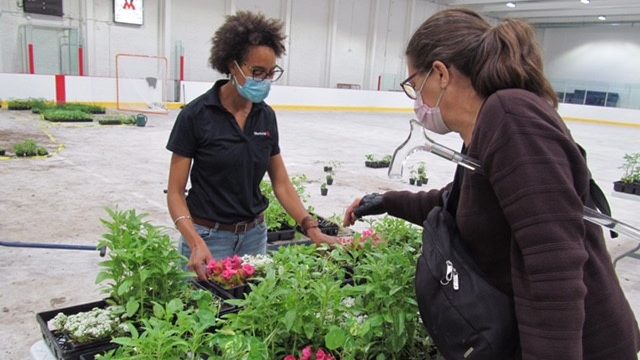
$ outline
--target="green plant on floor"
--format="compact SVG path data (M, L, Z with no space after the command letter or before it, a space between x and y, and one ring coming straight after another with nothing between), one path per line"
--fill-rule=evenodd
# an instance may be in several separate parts
M264 214L265 218L265 222L269 231L275 231L286 227L291 228L295 227L296 222L286 211L282 206L275 195L273 188L270 182L263 180L260 184L261 193L267 198L269 205ZM307 182L307 177L304 175L291 177L291 181L303 204L306 204L309 196L306 192L305 185Z
M422 162L418 165L417 170L417 176L416 180L420 181L422 184L426 184L428 181L428 177L427 175L426 164Z
M382 164L383 163L387 166L391 164L392 158L392 156L390 155L385 155L382 160Z
M366 154L365 156L365 160L368 162L373 162L374 160L374 155L372 154Z
M629 154L624 154L624 163L620 168L624 170L624 174L621 180L626 184L640 184L640 153L633 153Z
M331 171L329 171L325 178L326 178L326 184L328 185L332 185L333 183L334 178L334 174L335 174L333 170Z
M45 120L53 122L92 122L93 120L92 116L82 111L75 110L51 109L42 111L42 115Z
M73 103L67 103L58 107L65 110L71 110L80 111L91 114L104 114L106 111L105 107L100 106L91 104Z
M9 110L30 110L34 107L44 107L48 102L43 99L16 99L14 100L9 100L7 106Z
M131 125L135 124L135 116L129 115L109 115L107 116L103 116L98 119L98 123L101 125L121 125L119 124Z
M104 248L108 249L109 260L100 263L101 270L96 279L96 284L103 284L103 291L109 294L111 302L125 306L127 315L136 319L142 319L150 313L154 302L164 304L175 298L179 298L188 286L187 280L191 278L193 274L184 270L186 260L173 245L170 237L158 228L143 220L144 216L137 214L134 210L120 211L106 209L111 219L101 221L108 231L103 236L98 245L100 249Z
M48 151L44 147L40 147L33 139L28 139L23 142L16 144L14 147L14 153L19 157L43 156L48 155Z

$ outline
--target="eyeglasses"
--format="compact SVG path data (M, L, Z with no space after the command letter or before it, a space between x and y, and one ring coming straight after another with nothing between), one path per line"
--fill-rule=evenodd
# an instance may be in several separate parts
M274 68L269 71L262 67L250 66L249 68L251 72L251 77L255 80L260 82L261 81L268 80L274 82L278 80L283 74L284 70L280 66L276 65Z
M431 68L427 73L419 89L416 89L414 84L412 82L415 76L421 73L420 71L416 72L400 83L400 85L405 94L411 99L415 100L417 98L417 94L421 91L425 83L431 72Z

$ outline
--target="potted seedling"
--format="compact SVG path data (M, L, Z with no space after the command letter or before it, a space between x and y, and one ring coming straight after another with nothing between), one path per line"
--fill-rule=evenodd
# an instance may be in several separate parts
M327 183L323 183L320 188L321 192L322 197L323 196L327 196L328 192Z
M425 185L428 183L428 179L426 170L426 166L424 163L420 163L417 169L416 175L416 185L419 186Z
M334 174L332 170L331 172L330 171L326 176L326 184L328 185L332 185L333 183L334 178L333 177Z
M328 163L324 165L323 170L325 172L329 172L333 171L333 166L332 168L331 163Z
M624 170L624 174L620 181L614 182L614 190L620 192L631 194L640 195L640 153L633 153L629 154L625 154L624 159L625 161L620 168Z
M415 185L416 181L416 170L413 168L411 168L410 171L410 176L409 181L410 185Z
M390 155L385 155L381 161L380 162L380 166L383 167L389 167L391 163L392 159L392 156Z
M365 166L368 167L374 167L374 158L373 154L366 154L365 157Z

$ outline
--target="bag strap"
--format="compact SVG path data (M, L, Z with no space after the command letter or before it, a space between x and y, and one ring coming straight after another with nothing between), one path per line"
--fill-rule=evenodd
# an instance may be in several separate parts
M590 196L597 210L606 215L611 216L611 209L609 204L601 188L597 184L590 174L589 180L590 190ZM586 152L582 146L577 143L576 144L582 156L586 163L587 159L587 155ZM611 237L615 238L619 235L614 231L610 231Z
M446 209L455 219L457 211L457 207L459 200L460 191L462 179L464 172L464 167L458 165L454 176L454 180L451 189L443 195L444 200L443 202L445 211ZM466 155L466 148L463 146L461 153Z

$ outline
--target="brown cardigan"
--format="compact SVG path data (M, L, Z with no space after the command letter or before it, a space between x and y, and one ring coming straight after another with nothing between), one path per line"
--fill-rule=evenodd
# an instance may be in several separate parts
M461 235L481 268L496 287L513 296L519 331L521 353L515 354L514 358L556 360L636 360L640 345L640 337L636 320L622 291L605 245L601 228L582 220L583 204L591 204L589 193L589 170L564 123L552 106L536 95L523 90L510 89L498 91L487 99L479 115L467 155L482 161L484 174L464 172L456 218ZM440 204L442 189L419 193L401 192L386 192L383 201L389 214L421 225L432 207Z

